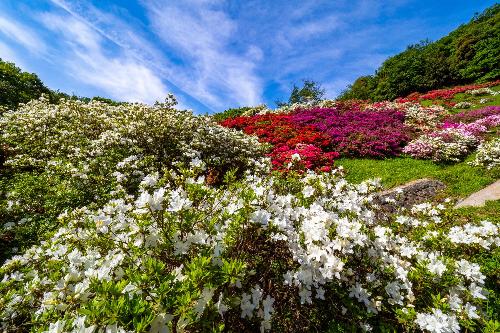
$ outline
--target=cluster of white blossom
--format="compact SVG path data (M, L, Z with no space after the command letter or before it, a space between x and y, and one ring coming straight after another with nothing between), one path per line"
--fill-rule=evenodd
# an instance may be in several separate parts
M462 109L467 109L472 107L473 106L472 103L465 101L461 101L463 102L456 103L454 106L455 108Z
M487 221L482 221L479 225L469 224L461 226L455 226L450 229L448 233L447 238L452 242L456 244L466 244L470 245L472 244L476 244L486 249L490 249L491 245L500 246L499 230L498 226L491 222Z
M456 333L460 332L460 327L457 319L455 315L448 315L444 313L439 309L433 309L431 313L418 313L416 321L420 328L427 331L435 333Z
M500 94L500 92L498 91L496 91L488 87L484 87L486 88L481 88L469 90L468 90L464 93L476 96L485 95L490 95L494 96Z
M50 239L7 261L0 271L3 276L0 288L9 288L0 299L0 316L7 326L22 317L28 311L36 314L35 325L49 328L48 332L58 332L71 327L85 327L88 333L103 328L94 316L81 317L80 311L93 302L110 296L104 286L112 281L129 300L145 299L152 309L151 332L158 332L157 327L168 328L195 325L212 309L222 316L228 311L241 310L241 318L259 318L262 332L270 329L275 308L273 292L257 285L247 286L246 279L252 275L242 274L234 284L213 285L217 281L206 277L190 287L198 277L195 263L203 257L207 258L203 271L221 272L221 267L235 256L235 237L251 231L250 224L269 232L272 241L285 243L295 263L282 278L285 286L296 288L302 303L313 303L313 299L325 299L335 285L349 291L347 295L361 304L367 313L378 314L388 307L418 311L415 321L423 329L439 332L430 328L439 311L429 315L425 308L415 308L416 297L411 273L423 267L435 277L427 283L438 283L445 274L454 274L455 284L447 286L450 297L457 304L469 304L467 309L461 305L444 315L448 318L469 313L471 306L480 306L474 300L484 298L482 287L484 279L479 266L466 260L447 257L442 253L426 250L425 244L386 225L380 225L375 218L371 194L377 187L377 182L366 182L359 185L349 184L334 172L322 174L309 173L300 179L301 191L283 193L274 188L274 179L249 173L240 186L230 189L216 189L205 184L201 176L189 171L190 177L171 175L170 183L158 178L158 174L144 175L138 195L132 196L118 190L115 198L96 212L83 207L60 217L61 228ZM444 207L422 204L407 212L407 216L394 217L402 226L405 219L427 219L431 222L419 223L416 228L425 228L439 222L438 216ZM474 242L498 246L498 239L490 240L497 227L484 222L480 230L469 227L449 229L448 237L453 241L460 232L475 238ZM184 298L187 287L196 301L184 305L184 315L176 315L174 309L162 306L164 297ZM146 275L152 260L162 262L161 277L153 271ZM193 159L192 164L202 166L199 161Z
M471 165L478 166L486 167L488 169L494 169L500 167L500 138L495 138L491 140L484 142L479 145L474 161L471 162Z
M152 106L137 103L114 106L97 101L86 103L80 101L62 100L56 105L51 104L45 99L34 100L13 111L6 112L0 120L2 142L8 145L12 155L5 164L13 167L36 166L62 168L78 177L83 177L91 171L95 173L104 170L114 170L116 163L131 154L142 157L153 156L156 163L171 165L175 161L188 161L197 156L210 166L245 166L251 164L254 157L260 156L262 151L257 138L214 124L209 117L198 117L187 111L181 111L174 108L176 101L172 96L163 103L158 103Z

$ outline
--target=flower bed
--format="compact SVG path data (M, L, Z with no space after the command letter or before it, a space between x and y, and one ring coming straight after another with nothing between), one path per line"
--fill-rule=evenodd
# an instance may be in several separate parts
M251 117L239 117L222 121L221 125L242 130L246 133L257 135L261 141L273 144L277 151L271 153L272 158L279 157L273 162L277 168L283 160L281 151L292 151L297 144L312 145L323 151L325 155L315 160L330 161L332 157L332 152L337 152L344 156L377 157L397 156L411 136L412 130L404 124L405 114L396 110L379 110L375 111L347 110L332 108L314 108L300 110L288 115L278 114L259 115ZM321 168L322 167L311 161L311 165ZM320 151L314 148L315 156ZM302 157L307 159L307 155Z
M340 112L335 109L312 109L300 111L293 115L293 121L304 126L308 125L314 127L330 136L332 144L334 150L345 156L372 157L378 158L398 155L410 137L409 133L410 129L404 125L404 114L398 111L391 110L375 111L360 111Z
M64 213L59 218L60 227L50 239L7 261L0 269L0 316L4 330L25 327L42 331L59 332L73 330L89 332L103 331L124 332L203 331L208 328L295 332L310 330L313 325L325 325L310 316L312 309L323 304L329 304L322 318L364 329L387 327L397 330L423 329L433 332L456 332L460 327L485 318L481 306L486 294L484 289L485 277L479 265L468 260L467 254L477 250L477 244L489 250L498 244L498 227L486 221L479 225L441 226L444 205L421 204L393 216L384 224L374 221L376 207L370 204L371 192L377 188L373 181L351 186L335 173L309 174L286 185L279 179L252 174L241 182L233 182L230 187L214 188L204 184L197 167L169 173L161 179L155 174L143 177L138 193L131 195L118 191L106 205L95 209L82 208ZM299 321L289 321L290 310L305 319Z
M458 86L453 88L433 90L423 94L417 93L413 93L406 97L397 99L396 101L403 102L409 101L412 102L417 102L423 100L449 100L453 98L457 94L489 87L495 86L500 84L500 80L495 81L481 84L468 85L462 86Z
M435 131L421 136L417 139L412 141L404 148L404 152L416 158L425 159L431 159L435 161L453 162L457 162L461 160L473 151L482 140L482 134L486 132L489 128L500 126L500 114L493 114L470 123L443 123L441 130ZM490 112L481 110L476 114L484 114ZM472 115L467 119L472 119L477 115Z
M0 226L0 232L13 232L45 209L54 209L54 215L45 215L34 222L52 223L51 231L36 244L7 260L0 268L0 329L4 332L114 332L127 333L256 331L297 332L339 330L455 332L462 328L482 328L497 317L490 313L487 287L496 282L496 273L483 262L500 243L497 224L485 221L468 225L452 217L443 204L421 204L378 218L380 207L374 203L374 193L381 190L376 180L350 185L339 170L327 169L337 154L326 151L333 144L321 133L320 122L329 134L344 120L355 131L376 132L375 124L387 129L406 129L401 111L365 112L373 122L368 122L357 112L320 109L288 115L236 119L233 126L262 134L263 139L274 144L278 168L299 169L303 173L270 174L271 164L257 156L263 151L256 138L213 124L211 120L173 109L172 104L149 106L132 104L114 107L97 103L64 102L56 107L43 100L32 102L2 117L2 141L8 142L12 155L7 156L7 166L22 179L27 171L37 184L48 182L57 197L75 196L80 199L57 206L49 200L38 206L41 192L28 190L22 181L10 190L8 200L0 199L2 214L16 210L7 223ZM242 174L228 173L216 187L207 183L207 167L243 166ZM72 192L75 188L91 191L84 201ZM370 143L367 149L379 152L388 150ZM294 141L308 131L303 144ZM463 128L449 128L442 131L463 132ZM323 123L315 114L324 114Z
M444 122L457 123L469 123L489 116L496 115L500 115L500 106L489 106L477 110L467 111L456 114L449 115L444 118Z

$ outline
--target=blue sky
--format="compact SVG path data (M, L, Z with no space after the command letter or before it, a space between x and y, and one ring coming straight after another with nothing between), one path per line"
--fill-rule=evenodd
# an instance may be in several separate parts
M230 107L256 105L264 102L273 107L276 100L286 100L293 84L300 84L302 79L311 79L321 83L326 90L327 97L333 98L358 76L372 73L389 56L404 50L406 46L427 38L435 41L496 2L486 0L440 1L414 0L331 0L327 1L263 0L258 1L186 0L93 1L89 0L1 0L0 5L0 58L14 62L24 70L36 73L51 88L83 96L103 96L119 100L151 102L163 99L169 91L178 97L181 106L199 113L221 111Z

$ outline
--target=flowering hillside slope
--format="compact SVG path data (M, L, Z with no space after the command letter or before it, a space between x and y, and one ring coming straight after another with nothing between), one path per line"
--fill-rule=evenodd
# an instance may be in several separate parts
M0 187L5 195L0 202L2 255L5 261L0 268L0 326L4 332L175 332L270 331L274 332L399 331L455 332L478 329L491 333L498 329L499 297L495 287L499 272L494 266L498 256L498 220L486 218L460 219L450 210L451 200L401 208L379 220L381 209L374 193L381 189L378 180L369 180L354 184L346 181L344 172L333 165L340 156L368 156L380 159L410 153L418 157L450 161L460 158L489 137L498 122L500 107L489 107L466 114L453 114L441 107L410 103L323 102L320 106L288 108L277 113L260 108L261 114L225 119L220 126L209 117L194 117L190 112L176 110L173 98L152 107L139 104L110 105L102 102L61 101L56 106L41 98L6 113L0 120L2 145L5 157ZM484 141L477 156L477 168L497 168L496 141ZM445 145L466 141L466 152ZM433 143L442 139L443 147Z
M337 155L355 157L365 157L382 158L401 155L403 152L419 159L430 159L440 162L457 162L462 160L475 149L484 138L484 134L500 125L500 106L490 106L475 111L469 116L464 113L455 116L442 106L424 106L416 102L411 102L406 101L369 103L363 102L347 104L333 101L322 105L299 105L286 109L258 111L257 115L239 116L221 121L221 125L242 130L248 134L254 134L263 142L271 143L274 147L270 154L276 169L291 166L290 161L276 158L277 154L296 149L296 145L307 144L311 148L328 155L319 164L310 162L308 168L329 168L331 163L331 157ZM451 91L470 91L460 88L456 88ZM471 94L475 94L477 90L470 90ZM496 95L496 91L491 90L491 94ZM307 161L309 157L301 156Z

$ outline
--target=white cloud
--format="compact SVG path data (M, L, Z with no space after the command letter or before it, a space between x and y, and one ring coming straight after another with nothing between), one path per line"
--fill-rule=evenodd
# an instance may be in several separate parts
M186 95L213 110L219 110L230 105L253 105L261 102L262 86L260 79L255 73L256 65L263 57L262 49L254 45L248 45L246 52L239 54L231 51L230 45L239 26L222 11L213 8L225 2L217 0L191 0L176 4L160 2L144 2L154 32L173 52L166 51L162 46L152 44L141 30L142 22L139 26L133 22L127 22L125 17L101 11L85 0L77 0L70 2L62 0L52 0L50 1L90 27L104 38L112 42L124 50L128 57L150 69ZM175 58L181 57L181 63L170 58L173 54Z
M30 29L19 23L11 19L1 16L0 17L0 33L6 36L15 42L23 46L31 52L36 54L40 54L45 52L46 47L44 43L38 38L36 33Z
M105 49L105 41L100 33L87 24L71 16L47 13L40 15L40 19L48 29L60 34L65 44L69 47L62 63L66 68L68 73L79 80L87 84L101 89L115 99L126 101L137 101L151 103L157 100L161 100L167 95L167 89L158 76L150 69L142 64L122 50L116 55L109 55Z
M287 34L289 36L293 39L302 42L306 39L317 37L327 33L331 33L333 30L338 29L342 24L342 22L336 13L327 17L323 18L319 20L314 20L308 21L304 23L289 27Z
M238 29L237 23L215 5L219 2L207 1L198 1L196 5L189 3L176 3L161 1L147 1L145 5L155 33L166 45L182 55L183 60L188 62L188 66L179 66L178 71L186 73L177 78L176 83L184 90L214 108L221 108L229 102L240 105L254 105L261 102L262 86L261 80L255 72L257 62L262 56L262 52L256 45L248 45L247 54L239 54L233 51L231 45ZM246 57L249 53L253 57Z

